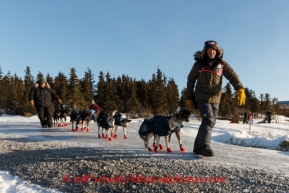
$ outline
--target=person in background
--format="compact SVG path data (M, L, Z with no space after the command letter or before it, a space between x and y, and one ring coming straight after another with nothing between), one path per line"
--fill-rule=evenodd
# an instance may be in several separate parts
M204 43L204 47L202 51L197 51L194 56L196 61L193 66L188 76L187 83L187 97L186 104L188 108L193 108L193 104L195 104L194 107L199 109L202 120L201 124L198 131L194 144L193 152L200 155L207 156L214 156L214 153L210 146L212 130L216 122L217 115L221 98L222 90L222 81L223 75L232 84L238 95L239 105L245 104L245 98L246 98L243 86L238 76L228 63L223 59L223 50L218 46L216 41L211 40Z
M247 122L247 113L245 109L243 116L243 124L246 124Z
M48 127L51 128L52 126L52 122L53 106L52 99L56 99L59 103L63 103L55 92L46 81L44 78L40 78L35 85L30 91L29 96L29 100L32 106L35 106L40 120L41 126L44 128Z
M94 122L97 122L97 116L99 113L100 107L96 104L94 100L93 99L89 108L90 111L93 115Z
M271 123L272 114L270 110L269 109L266 113L267 119L268 119L268 123Z

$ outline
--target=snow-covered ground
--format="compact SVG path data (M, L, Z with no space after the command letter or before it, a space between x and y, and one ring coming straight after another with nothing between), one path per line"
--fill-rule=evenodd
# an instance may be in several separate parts
M205 159L213 163L218 164L238 165L238 167L245 167L250 166L269 170L275 172L289 173L289 151L284 151L285 147L281 148L279 144L285 141L289 141L289 118L279 116L279 123L269 123L255 124L261 120L254 120L254 124L251 125L251 131L248 135L249 124L233 124L228 121L218 120L213 130L212 143L212 148L217 156ZM184 127L181 131L181 136L183 145L186 149L185 153L180 152L176 138L173 136L171 145L173 152L160 151L157 153L148 152L144 147L142 140L138 137L138 129L143 119L133 119L127 130L128 139L124 141L122 129L119 132L119 138L111 141L97 138L97 127L96 123L91 123L91 132L71 132L71 125L65 128L56 127L49 129L44 129L40 127L39 121L37 116L29 117L13 116L3 115L0 119L0 135L10 138L16 138L25 137L40 141L58 141L83 145L89 147L100 147L105 148L110 151L117 150L129 153L134 153L147 156L175 158L182 159L197 159L192 152L194 140L200 123L201 122L192 117L188 123L183 123ZM21 192L57 192L54 190L44 189L37 185L30 184L22 180L16 176L12 176L8 171L0 171L0 192L6 193ZM160 140L164 145L164 138Z

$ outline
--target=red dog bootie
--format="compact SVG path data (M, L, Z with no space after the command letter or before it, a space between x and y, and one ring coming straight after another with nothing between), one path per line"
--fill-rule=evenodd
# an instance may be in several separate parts
M185 152L186 151L184 147L181 145L180 146L180 150L181 152Z
M126 135L124 135L124 139L128 139Z

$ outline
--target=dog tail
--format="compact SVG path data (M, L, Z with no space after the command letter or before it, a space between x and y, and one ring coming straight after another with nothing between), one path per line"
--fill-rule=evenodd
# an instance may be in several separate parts
M118 110L115 110L113 111L111 116L114 116L117 111Z

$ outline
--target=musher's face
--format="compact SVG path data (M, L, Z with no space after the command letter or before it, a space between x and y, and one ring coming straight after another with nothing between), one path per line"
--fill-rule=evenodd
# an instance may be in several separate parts
M207 50L207 54L210 59L214 59L216 55L216 53L217 53L215 49L211 48L208 48Z
M46 87L46 83L44 82L40 84L41 88L45 88Z

